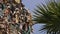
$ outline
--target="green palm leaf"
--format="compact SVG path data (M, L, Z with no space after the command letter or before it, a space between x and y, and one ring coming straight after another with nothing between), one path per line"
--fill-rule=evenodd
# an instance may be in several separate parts
M47 30L47 34L60 34L60 3L58 3L54 1L55 2L48 3L50 4L44 5L42 2L42 5L37 6L37 9L35 9L34 14L35 12L34 19L32 19L38 23L42 23L46 24L43 29L40 30L42 30L46 29Z

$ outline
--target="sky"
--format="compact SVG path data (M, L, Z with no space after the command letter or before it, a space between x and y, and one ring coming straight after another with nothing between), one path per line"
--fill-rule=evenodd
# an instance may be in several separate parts
M36 5L43 3L45 3L45 1L43 0L23 0L23 3L27 9L29 9L32 14L34 14L31 12L35 9L33 8L36 8ZM46 1L47 3L47 0Z
M29 10L33 16L33 12L31 11L35 10L33 9L37 7L35 6L38 5L42 3L44 4L49 2L47 1L49 0L22 0L23 2L23 3L28 10L29 8ZM46 34L46 30L45 30L42 32L37 31L43 27L41 24L37 24L33 26L33 31L34 33L32 34ZM58 1L59 1L60 0L58 0Z
M23 0L23 3L28 10L29 8L29 10L33 16L33 12L31 12L35 9L33 8L36 8L36 5L43 3L45 4L45 1L43 0ZM38 30L42 28L42 25L41 24L37 24L33 26L33 34L46 34L46 31L42 32L38 32L40 31ZM47 3L47 0L46 1Z

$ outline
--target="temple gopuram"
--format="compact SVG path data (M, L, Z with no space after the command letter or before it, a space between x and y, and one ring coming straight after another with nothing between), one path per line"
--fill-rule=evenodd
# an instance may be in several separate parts
M0 34L31 34L32 30L32 18L31 14L28 9L26 9L22 2L22 0L0 0Z

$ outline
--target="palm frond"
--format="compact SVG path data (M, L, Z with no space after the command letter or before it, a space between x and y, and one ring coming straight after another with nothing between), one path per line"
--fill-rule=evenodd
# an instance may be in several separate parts
M32 19L38 23L42 23L46 24L43 29L40 30L42 30L46 29L47 30L47 34L57 34L58 33L59 34L60 32L60 4L59 6L60 2L58 5L58 3L54 1L55 2L48 3L50 4L44 5L43 2L41 7L41 5L39 6L38 4L37 9L35 9L34 13L35 13L34 17L36 18Z

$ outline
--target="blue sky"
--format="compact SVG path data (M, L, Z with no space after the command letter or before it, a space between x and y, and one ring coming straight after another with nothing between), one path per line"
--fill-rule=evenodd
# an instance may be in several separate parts
M36 5L43 3L45 4L45 1L43 0L23 0L23 3L28 10L29 8L29 10L33 15L32 11L34 10L35 7L36 9ZM37 24L33 26L34 32L33 34L45 34L46 32L47 31L41 32L37 31L42 28L42 25ZM46 1L47 3L47 0Z
M24 3L25 7L29 9L32 14L33 14L32 11L35 10L33 9L37 7L35 6L42 3L46 3L45 2L44 0L23 0L23 5ZM46 1L47 3L47 0Z
M33 16L33 12L31 11L35 10L33 9L37 7L35 6L42 3L46 4L44 3L48 3L48 0L23 0L23 3L28 10L29 8L29 10ZM43 32L41 32L37 31L43 27L41 24L37 24L33 26L34 32L33 34L46 34L46 30ZM58 1L59 1L60 0L58 0Z
M24 6L30 10L30 13L36 6L37 5L42 3L46 4L44 3L49 3L47 2L52 0L23 0L23 4L26 5ZM60 1L60 0L56 0L59 1Z

